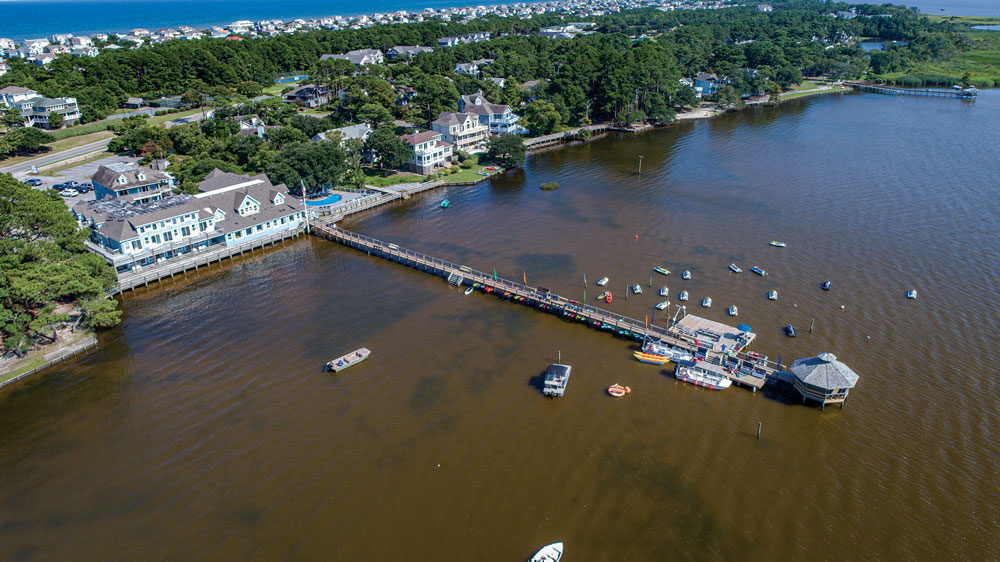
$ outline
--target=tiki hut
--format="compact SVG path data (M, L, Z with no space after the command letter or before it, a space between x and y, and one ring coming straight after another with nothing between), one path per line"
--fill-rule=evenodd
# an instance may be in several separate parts
M800 394L804 403L807 399L818 401L823 408L828 403L840 403L842 408L850 390L860 378L856 373L830 353L822 353L815 357L796 359L789 368L794 377L793 385Z

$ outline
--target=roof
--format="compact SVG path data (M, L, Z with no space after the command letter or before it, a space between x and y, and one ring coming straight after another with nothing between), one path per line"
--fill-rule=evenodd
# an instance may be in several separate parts
M847 388L852 388L860 377L842 362L838 361L832 353L822 353L815 357L798 359L793 362L789 369L796 378L805 384L820 388L829 390Z
M478 118L474 114L470 113L446 112L442 112L437 119L432 124L447 126L460 125L471 119L478 122Z
M480 93L461 96L461 106L464 112L476 115L481 115L502 114L508 111L509 106L501 104L492 104Z
M0 90L0 95L5 94L13 95L22 94L34 93L34 90L27 88L16 86L7 86Z
M713 80L718 81L719 79L716 74L712 73L699 72L696 75L695 79L701 81L708 81Z
M335 133L340 133L341 140L358 139L364 139L373 131L369 124L356 124L338 128L331 129L320 133L314 136L312 140L328 140L328 135Z
M416 133L401 135L400 138L405 142L411 145L415 145L434 140L440 140L442 133L435 131L424 131Z
M215 168L206 175L204 180L198 183L199 191L203 193L215 191L231 186L258 180L265 182L270 185L269 178L264 174L259 174L254 176L225 172L217 168Z
M100 166L92 178L93 182L114 190L126 189L132 187L157 183L172 178L167 174L147 167L125 162L117 162ZM126 184L121 184L116 180L123 175L126 179ZM137 176L141 172L146 178L141 180Z

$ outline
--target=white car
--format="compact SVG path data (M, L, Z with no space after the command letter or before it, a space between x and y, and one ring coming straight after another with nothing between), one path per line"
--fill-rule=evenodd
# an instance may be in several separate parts
M59 192L59 195L63 197L75 197L79 195L79 191L75 189L71 188L66 188Z

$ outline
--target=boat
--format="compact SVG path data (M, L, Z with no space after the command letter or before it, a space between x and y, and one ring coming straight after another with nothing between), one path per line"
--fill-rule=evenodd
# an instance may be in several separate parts
M711 297L706 297L702 300L701 305L704 307L711 307L712 301Z
M794 327L791 325L793 324L789 324L784 327L784 331L787 336L790 337L796 337L796 333Z
M656 365L662 365L671 360L670 356L652 353L648 353L644 351L638 351L633 353L634 358L639 361L644 363Z
M768 292L767 297L770 300L777 300L778 296L778 295L777 291L772 289Z
M689 362L694 359L688 352L676 347L672 347L661 342L659 343L650 339L646 339L643 343L642 349L642 353L651 356L655 356L664 357L671 361L676 362L686 361Z
M729 269L736 273L738 273L742 272L742 269L733 263L729 264Z
M668 275L671 273L668 269L658 266L654 267L653 266L653 271L664 275Z
M735 305L731 305L727 310L727 314L730 316L737 316L738 314L738 309Z
M345 355L327 362L325 367L325 371L329 371L338 372L350 367L367 359L371 352L366 348L361 348Z
M694 367L677 367L675 374L676 378L687 383L713 390L723 390L730 387L732 383L728 378L722 375L708 372Z
M664 286L662 287L661 287L659 291L659 295L665 297L669 295L669 291L668 287Z
M464 294L467 295L471 294L474 290L474 288L472 285L465 290Z
M558 542L547 545L538 551L530 560L530 562L557 562L560 560L563 553L563 542Z
M759 275L764 276L768 276L767 272L758 266L751 267L751 271Z
M911 289L906 293L906 297L910 299L916 299L917 297L917 290L913 289Z
M606 285L609 281L609 277L603 277L595 283L598 286L602 286Z
M441 202L440 207L442 208L446 208L450 205L450 201L447 199L445 199Z
M690 280L691 278L691 274L689 270L684 270L681 275L682 279L686 280Z
M686 291L681 291L678 296L679 301L687 301L689 296L688 292L685 290Z
M614 397L618 398L622 397L631 392L630 387L621 385L617 383L610 386L607 390L608 394Z
M609 293L608 291L605 291L597 295L596 299L599 300L605 300L607 297Z
M665 300L655 305L656 310L661 310L665 309L670 305L670 301L669 300Z
M821 285L821 289L826 290L830 290L830 288L832 284L830 280L825 280Z
M772 240L769 243L770 246L782 248L786 247L786 243Z
M609 291L606 297L605 302L609 304L613 302L613 294Z
M642 290L641 286L637 283L631 286L631 288L634 294L641 294Z
M545 372L544 379L543 394L547 396L558 397L563 396L570 376L571 366L557 363L549 366Z

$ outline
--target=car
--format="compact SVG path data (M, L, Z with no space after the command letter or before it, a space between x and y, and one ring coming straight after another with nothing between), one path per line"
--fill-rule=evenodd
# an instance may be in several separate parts
M58 191L56 192L72 187L62 183L57 183L59 184L54 184L51 186L51 190Z
M70 180L72 181L67 181L63 184L69 187L73 187L75 188L78 184L79 186L79 182Z
M80 193L76 189L72 188L65 188L59 192L59 195L63 197L77 197Z
M36 187L44 184L44 183L41 179L35 178L29 178L24 180L23 179L23 183L30 186Z
M87 182L79 184L74 187L82 194L89 193L94 188L90 182Z

